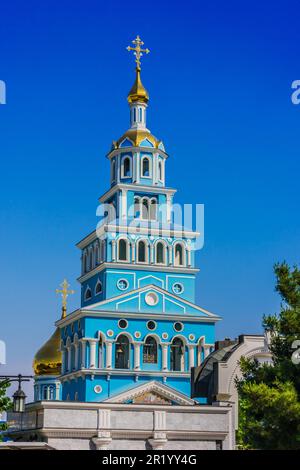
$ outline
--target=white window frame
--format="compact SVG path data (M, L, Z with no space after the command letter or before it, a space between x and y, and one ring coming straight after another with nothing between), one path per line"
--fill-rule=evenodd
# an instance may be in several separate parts
M150 156L148 155L143 155L141 159L140 178L152 179L152 160ZM143 175L143 161L146 159L148 159L149 163L149 175L147 176Z

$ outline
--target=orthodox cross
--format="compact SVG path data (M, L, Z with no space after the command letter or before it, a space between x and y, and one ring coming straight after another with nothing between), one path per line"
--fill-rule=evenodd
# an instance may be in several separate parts
M68 289L70 286L65 278L64 281L59 285L63 288L61 289L56 289L56 293L59 294L61 294L62 298L62 315L63 317L66 315L67 305L67 299L68 295L73 294L76 292L73 290L68 290Z
M132 42L135 46L136 47L128 46L126 49L129 51L133 51L134 54L136 58L135 61L137 65L137 70L140 70L141 68L141 62L140 60L143 54L144 53L148 54L150 51L150 50L146 48L146 50L140 47L144 45L144 43L140 38L138 35L135 40L132 41Z

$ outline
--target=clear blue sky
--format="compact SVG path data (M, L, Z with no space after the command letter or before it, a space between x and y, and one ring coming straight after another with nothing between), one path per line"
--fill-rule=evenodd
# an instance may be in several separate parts
M262 314L278 311L280 301L274 290L273 263L284 259L293 264L299 262L300 223L299 218L299 139L300 107L291 104L291 81L300 79L299 38L299 1L249 2L217 0L213 2L172 0L131 3L123 1L11 1L1 5L0 56L0 79L7 83L7 105L0 107L1 199L1 323L0 338L6 340L8 348L8 365L0 371L31 373L31 362L33 354L49 336L60 311L60 302L54 291L65 275L77 291L70 302L70 310L79 306L79 286L76 281L80 271L80 253L74 244L95 228L97 199L109 186L109 169L105 155L113 139L118 138L128 127L128 110L126 96L134 80L134 63L125 48L136 35L140 35L152 52L143 60L143 81L150 93L148 124L153 133L163 139L170 156L167 168L167 185L178 188L177 202L205 203L205 247L198 255L199 272L197 287L197 300L200 305L224 317L217 327L217 338L260 332Z

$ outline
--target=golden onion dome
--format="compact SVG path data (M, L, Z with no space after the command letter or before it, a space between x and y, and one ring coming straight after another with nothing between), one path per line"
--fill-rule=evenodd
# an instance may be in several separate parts
M149 95L147 91L143 85L141 81L140 73L140 69L138 67L136 70L136 78L134 83L128 95L127 99L130 105L131 104L137 102L142 102L147 103L149 100Z
M60 348L61 337L59 328L58 327L49 339L37 352L34 357L33 363L33 367L35 375L61 375L62 355Z

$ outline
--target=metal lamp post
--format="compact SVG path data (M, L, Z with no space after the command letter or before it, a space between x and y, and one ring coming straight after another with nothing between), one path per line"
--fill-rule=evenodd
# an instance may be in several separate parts
M18 382L18 388L14 394L13 395L13 411L17 413L22 413L25 411L25 407L26 395L24 392L21 387L21 383L24 382L30 381L33 377L34 376L23 376L20 374L16 375L18 376L0 376L0 380L3 379L2 385L3 384L8 384L12 382Z

